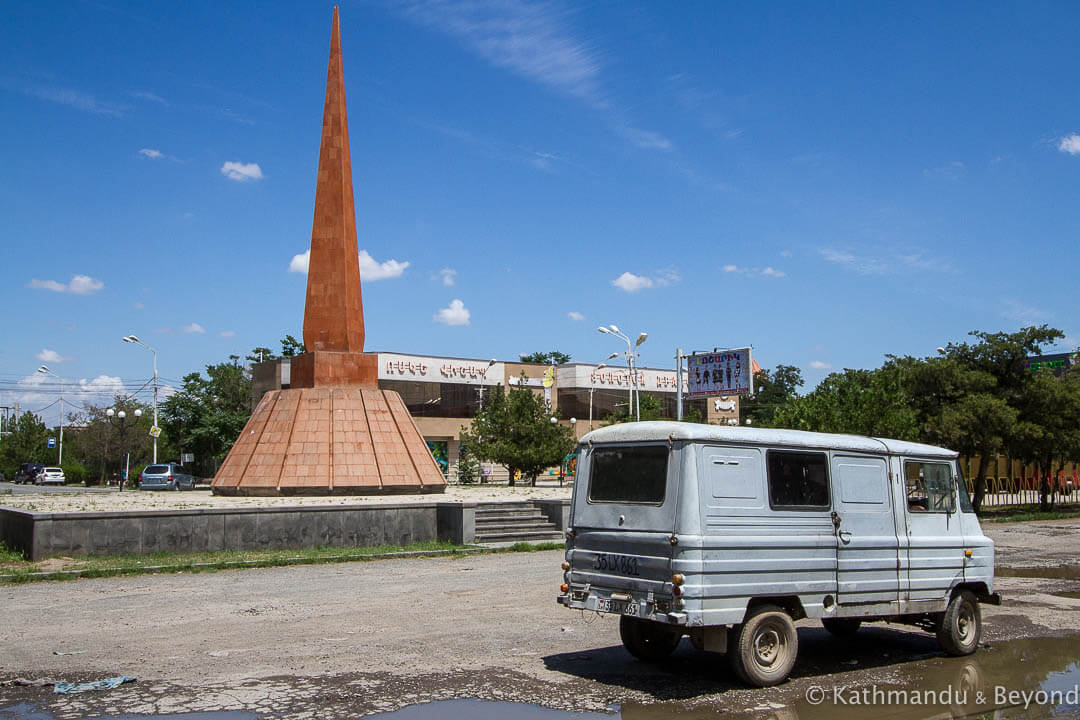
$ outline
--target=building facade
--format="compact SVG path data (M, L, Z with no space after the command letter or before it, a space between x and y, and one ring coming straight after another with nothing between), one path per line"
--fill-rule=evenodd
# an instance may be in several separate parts
M448 480L456 481L461 448L458 439L462 428L469 425L491 392L504 392L513 387L527 387L545 399L558 422L571 427L576 437L580 438L591 429L608 424L613 416L626 414L633 379L628 368L575 363L553 366L500 360L432 356L378 351L378 387L399 393ZM636 386L643 397L648 396L658 401L663 417L676 417L676 374L674 369L635 368ZM739 411L738 396L721 396L716 398L684 399L684 412L713 424L737 422ZM252 408L268 390L290 387L290 360L282 359L253 365ZM484 470L493 481L506 480L506 468L484 464Z

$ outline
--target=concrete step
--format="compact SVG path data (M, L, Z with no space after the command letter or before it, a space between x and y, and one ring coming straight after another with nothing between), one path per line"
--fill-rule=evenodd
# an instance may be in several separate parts
M485 521L502 522L529 522L535 520L546 520L546 516L538 510L531 512L523 512L513 513L497 512L484 513L476 512L475 517L477 522Z
M482 523L477 522L475 529L476 535L498 532L530 532L534 531L551 532L559 532L558 528L552 523L545 521L538 521L529 523Z
M494 543L510 543L524 541L547 541L556 542L564 540L564 535L560 532L519 532L483 533L477 532L476 537L476 542L481 544Z

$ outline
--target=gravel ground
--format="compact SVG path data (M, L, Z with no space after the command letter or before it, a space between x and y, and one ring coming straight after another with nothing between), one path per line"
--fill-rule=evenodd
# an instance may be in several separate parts
M450 485L444 493L417 495L242 497L215 496L207 489L180 492L158 491L67 492L61 493L46 490L22 494L0 495L0 506L44 512L94 512L236 507L264 507L427 502L482 502L561 498L570 498L571 487L549 483L536 486L472 485Z
M554 602L561 576L559 551L394 561L40 583L0 588L4 619L0 627L0 708L22 701L38 704L60 719L96 714L252 710L268 717L354 717L431 700L464 697L534 703L565 710L602 711L621 704L624 718L671 716L701 717L716 712L779 717L856 717L831 708L831 714L815 715L802 698L815 683L889 683L923 687L959 672L1009 673L1026 661L1028 675L1045 663L1067 664L1080 658L1080 645L1072 636L1080 619L1080 601L1053 593L1080 589L1079 581L1009 577L999 580L1005 604L983 609L989 646L968 659L943 658L932 636L906 627L878 625L865 628L854 641L835 641L813 621L799 622L800 659L791 682L776 688L749 691L734 681L722 656L696 651L687 642L661 667L635 661L620 647L615 619L569 611ZM987 524L986 532L996 539L1002 564L1055 566L1075 562L1071 552L1080 536L1080 519L1019 524ZM48 688L5 685L15 678L85 681L121 674L136 675L139 681L110 691L55 697Z

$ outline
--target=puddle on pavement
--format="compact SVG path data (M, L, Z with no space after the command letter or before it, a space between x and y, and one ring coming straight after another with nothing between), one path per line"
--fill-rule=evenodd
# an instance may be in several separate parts
M762 690L734 706L721 694L717 699L725 717L765 720L861 720L869 715L896 720L936 717L1054 718L1080 716L1080 639L1073 637L1001 641L963 658L940 657L873 668L867 673L805 675L779 688ZM368 716L376 720L648 720L704 720L718 717L718 707L688 708L683 702L624 703L615 714L565 712L533 705L462 699L415 705L392 712ZM186 714L94 716L103 720L261 720L259 715L249 712L207 712ZM0 720L54 720L52 713L30 704L0 707Z
M1080 566L1074 565L1067 566L1045 567L996 567L994 571L996 576L1048 579L1080 580Z

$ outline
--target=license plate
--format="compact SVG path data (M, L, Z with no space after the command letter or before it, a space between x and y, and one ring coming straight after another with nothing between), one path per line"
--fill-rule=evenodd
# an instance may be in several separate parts
M639 606L637 602L631 601L604 599L599 599L597 610L602 612L635 616L639 615Z

